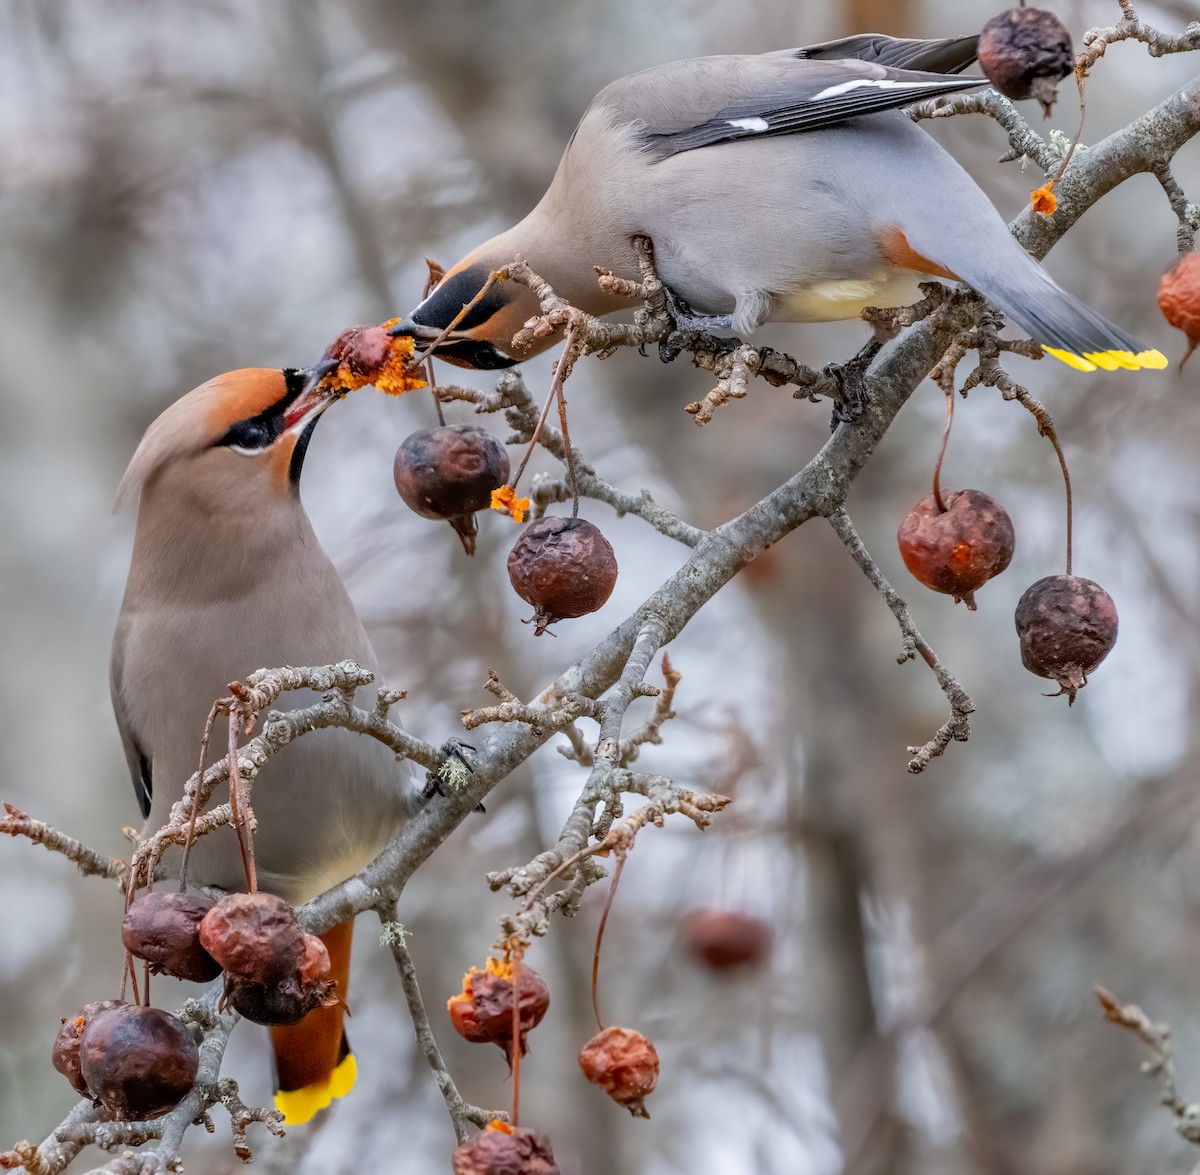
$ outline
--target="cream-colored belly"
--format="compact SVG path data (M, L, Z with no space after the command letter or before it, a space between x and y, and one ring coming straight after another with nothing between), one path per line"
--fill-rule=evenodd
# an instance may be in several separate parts
M772 318L776 321L813 322L836 321L855 318L867 307L897 307L911 305L922 297L919 287L921 282L935 280L930 276L899 268L889 268L871 279L839 280L817 283L775 295Z

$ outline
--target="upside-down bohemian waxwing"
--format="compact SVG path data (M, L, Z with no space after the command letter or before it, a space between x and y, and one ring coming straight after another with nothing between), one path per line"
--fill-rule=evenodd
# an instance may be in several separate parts
M245 369L218 376L183 396L151 423L121 482L118 502L140 493L132 561L112 651L111 678L114 709L147 831L162 827L198 762L200 736L213 701L228 693L228 684L264 667L321 664L350 659L377 673L377 659L338 573L320 545L299 498L299 479L308 443L321 414L338 396L321 382L321 370ZM380 851L417 802L414 771L376 740L333 729L315 731L287 746L266 764L254 788L256 878L261 888L299 904L359 870ZM289 1123L303 1122L355 1084L356 1064L345 1039L341 1003L314 1011L294 1027L273 1027L278 1105ZM230 891L245 888L243 866L235 836L226 828L198 839L190 856L190 880ZM346 996L352 922L345 922L325 935L338 997Z
M855 318L864 308L905 306L920 300L919 283L935 278L968 284L987 297L1048 352L1078 370L1160 368L1167 362L1058 286L1018 243L981 189L951 156L899 108L987 83L984 78L956 76L975 59L977 37L908 41L868 34L810 47L755 55L710 56L655 66L610 84L594 98L570 140L548 190L530 214L456 263L424 301L392 330L427 344L438 338L495 272L520 254L562 297L593 315L606 315L632 304L599 289L594 266L631 278L639 272L633 238L651 239L657 271L676 301L682 328L728 327L744 337L767 321L816 322ZM438 356L466 367L505 368L558 341L549 334L515 355L512 337L540 308L529 288L510 282L495 285L436 347Z

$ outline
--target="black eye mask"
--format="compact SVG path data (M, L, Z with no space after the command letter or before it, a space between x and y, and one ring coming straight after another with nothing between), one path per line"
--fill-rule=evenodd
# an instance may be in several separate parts
M217 446L228 446L252 451L266 449L282 434L284 426L283 413L276 409L235 423L220 440L216 442Z

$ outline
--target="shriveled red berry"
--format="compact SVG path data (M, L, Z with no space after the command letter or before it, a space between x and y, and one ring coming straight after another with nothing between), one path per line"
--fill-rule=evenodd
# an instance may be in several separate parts
M507 451L501 441L486 430L474 424L461 424L417 431L406 438L396 453L394 464L394 479L401 498L413 511L426 518L446 520L455 529L467 554L474 555L477 530L475 512L489 508L492 491L507 483L510 467Z
M258 892L253 894L235 893L222 898L202 920L199 931L201 944L226 971L249 982L269 987L281 982L295 972L304 951L304 932L297 921L292 907L283 899L271 894Z
M1003 507L988 495L976 490L962 490L942 494L946 510L941 512L933 495L920 501L902 521L898 531L898 544L906 567L920 581L935 591L952 595L956 603L962 600L971 611L976 609L973 593L987 581L1002 572L1010 563L1016 543L1011 519Z
M508 558L508 573L518 596L534 606L535 635L539 635L559 619L579 617L598 610L611 595L617 576L617 564L612 547L597 527L584 519L547 516L531 523L519 537Z
M541 976L523 963L489 958L483 971L473 967L464 975L462 992L450 998L447 1005L454 1028L466 1040L476 1043L494 1042L503 1049L511 1067L513 1042L514 975L520 1008L520 1050L523 1057L528 1050L527 1033L542 1020L549 1006L549 990Z
M392 340L384 325L364 325L345 328L327 347L322 357L326 360L336 360L355 375L371 377L385 365L390 357Z
M56 1070L60 1072L82 1096L88 1097L92 1096L82 1076L80 1056L80 1043L84 1030L94 1017L112 1008L123 1006L121 1000L107 1000L87 1003L75 1015L63 1018L53 1046L52 1062Z
M1160 282L1158 302L1161 311L1170 325L1184 332L1190 343L1180 363L1181 369L1200 342L1200 253L1189 252L1176 260L1164 274Z
M151 973L161 973L196 982L208 982L221 973L221 967L203 947L199 939L199 923L214 906L213 900L199 895L176 892L151 892L138 898L129 906L122 923L122 942L133 955L149 962Z
M1088 675L1101 663L1115 645L1118 631L1118 614L1111 596L1095 582L1081 577L1058 575L1040 579L1024 593L1017 606L1015 620L1024 666L1034 674L1055 681L1072 705L1078 691L1086 684Z
M773 937L771 926L762 920L740 911L702 908L688 912L683 924L684 941L687 948L694 957L714 971L722 971L743 966L752 967L761 964L770 953Z
M1036 98L1048 118L1057 94L1057 83L1074 69L1074 57L1070 33L1053 12L1017 6L989 20L981 33L978 44L979 67L998 91L1013 100Z
M650 1118L643 1100L655 1089L659 1074L659 1060L653 1044L642 1034L628 1028L610 1027L600 1032L584 1045L579 1055L579 1062L587 1080L602 1087L609 1096L636 1117Z
M318 936L304 933L304 948L297 971L297 979L302 985L309 986L315 983L328 980L331 969L331 963L328 951L324 943Z
M496 1120L463 1144L456 1148L451 1157L453 1175L560 1175L560 1169L554 1158L549 1140L544 1134Z
M84 1028L80 1046L81 1074L92 1096L117 1120L130 1121L155 1118L173 1109L187 1094L196 1080L199 1058L197 1043L187 1026L175 1016L155 1008L122 1005L95 1015Z

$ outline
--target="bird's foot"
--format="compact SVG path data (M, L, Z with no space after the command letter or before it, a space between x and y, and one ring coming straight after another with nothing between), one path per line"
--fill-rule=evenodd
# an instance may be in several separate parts
M475 751L474 746L452 736L440 748L444 760L437 771L430 770L427 774L427 783L421 794L422 806L437 796L445 797L450 792L459 792L466 784L469 776L474 770L472 763ZM475 810L479 812L486 811L480 803Z
M664 284L663 290L675 328L667 338L659 343L659 355L662 362L671 362L689 345L689 336L707 333L714 330L727 330L732 328L734 315L698 315L689 304ZM730 352L741 344L739 339L717 340L718 344L728 341Z
M720 329L731 329L734 315L705 315L697 314L690 305L668 286L664 285L663 290L670 314L674 321L679 332L684 333L690 332L694 333Z
M834 407L831 419L831 432L842 423L852 423L861 418L868 405L868 399L865 376L871 364L884 345L880 340L873 338L853 357L844 363L829 363L822 371L838 382L839 395Z

